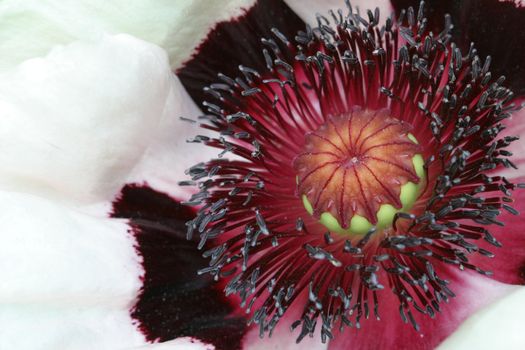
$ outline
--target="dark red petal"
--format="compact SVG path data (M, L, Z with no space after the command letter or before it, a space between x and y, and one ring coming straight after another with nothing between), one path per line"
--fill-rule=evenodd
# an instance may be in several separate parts
M113 218L129 218L131 229L138 243L137 250L142 258L145 272L144 283L137 302L131 311L132 317L138 322L138 326L149 341L165 341L180 337L189 336L214 345L216 349L231 350L241 349L241 340L247 327L244 318L231 316L233 309L221 291L217 290L208 275L198 276L197 270L207 266L207 261L196 248L196 242L185 240L185 222L193 218L194 212L167 195L158 192L146 186L126 185L118 198L113 204Z
M430 350L435 348L461 324L466 318L479 309L493 302L515 290L512 286L500 283L479 275L471 271L449 270L446 275L451 287L457 296L449 299L448 305L443 304L440 312L433 318L417 313L412 315L421 329L418 333L410 324L409 315L405 314L408 324L404 323L400 318L399 303L394 293L383 293L379 299L379 312L382 320L377 321L373 315L373 310L369 320L362 320L362 329L346 328L343 334L334 333L334 340L330 341L329 350L357 349L376 350L388 349L393 350Z
M507 85L517 94L525 94L525 51L523 47L525 40L525 32L522 27L525 20L525 8L516 6L513 1L483 0L467 0L463 1L451 0L425 0L427 17L429 21L430 28L439 33L442 29L443 18L446 13L450 14L454 25L453 40L464 50L468 50L470 43L474 42L480 57L490 55L493 59L491 70L493 76L497 77L504 74L507 78ZM397 12L410 6L418 7L420 0L392 0L393 7Z
M513 192L513 197L514 203L505 203L521 213L521 215L516 215L505 209L501 209L502 213L497 219L506 225L502 226L491 225L490 230L491 234L502 244L502 247L497 248L483 241L479 246L494 253L494 258L487 258L477 254L472 255L471 263L483 269L492 271L494 273L493 278L501 282L505 283L525 285L525 227L523 214L525 214L525 189L518 189ZM521 183L525 182L525 177L515 179L516 183Z
M200 45L191 59L187 62L176 72L184 86L195 101L203 101L206 95L202 88L217 81L217 73L222 73L232 78L238 75L238 66L243 65L259 71L265 71L266 63L261 53L262 47L270 48L261 44L261 38L274 37L271 31L274 27L289 38L294 38L298 30L304 29L305 23L281 0L260 0L243 15L230 21L220 22L210 32L204 42Z

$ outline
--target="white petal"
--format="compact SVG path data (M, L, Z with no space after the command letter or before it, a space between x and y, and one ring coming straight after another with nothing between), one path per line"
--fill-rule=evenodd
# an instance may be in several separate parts
M180 117L188 118L197 121L202 112L184 89L178 78L173 76L173 82L162 118L156 132L151 135L151 143L141 160L128 178L127 182L147 183L156 190L168 193L180 200L188 199L190 191L194 191L193 187L179 186L177 182L190 179L184 174L185 170L199 162L208 160L216 157L220 150L200 144L188 143L187 140L193 138L197 135L218 136L216 134L199 127L197 123L182 121Z
M143 344L144 340L130 318L129 311L139 291L143 271L134 246L136 242L128 232L129 228L123 220L91 217L38 197L25 194L1 191L0 196L0 263L2 270L0 289L0 349L115 349L122 344L134 345Z
M270 349L275 350L293 350L297 349L320 350L325 350L329 348L328 343L322 344L319 334L316 334L312 337L307 336L297 345L296 340L298 335L298 331L291 333L289 327L280 327L277 332L274 333L270 339L266 333L264 340L259 338L259 330L255 328L253 330L249 331L244 340L243 350L266 350Z
M333 10L342 9L346 14L347 10L346 3L342 0L285 0L286 3L306 22L312 25L316 25L316 13L327 16L329 10ZM354 11L359 10L359 13L366 19L368 19L366 12L369 9L373 11L377 6L380 10L380 23L384 22L390 15L393 11L390 0L352 0L350 1Z
M440 350L459 350L466 349L489 350L501 348L511 350L518 350L525 349L525 334L522 327L525 323L525 287L519 287L516 291L474 314L461 325L458 330L443 343L439 347Z
M184 337L182 338L178 338L174 340L161 343L157 343L128 349L129 350L212 350L216 348L212 345L208 345L201 342L199 340L188 337Z
M4 303L33 303L40 302L79 305L97 305L101 303L117 304L127 308L140 289L142 269L139 258L134 248L135 242L125 221L115 219L91 217L50 201L35 196L19 193L0 191L0 264L3 268L0 289L0 300Z
M105 37L98 43L75 43L68 46L55 48L47 57L28 60L12 71L0 76L0 150L0 188L38 193L51 197L88 202L110 199L116 193L151 141L151 136L162 118L173 82L165 53L159 47L125 35Z
M25 305L0 305L0 349L35 350L109 350L127 349L131 347L138 346L145 343L143 335L139 333L132 321L127 310L116 308L93 306L69 306L38 304L29 304Z
M66 44L79 39L96 39L103 33L127 33L161 46L168 50L173 68L177 67L191 56L193 50L206 35L216 22L229 19L242 13L241 7L248 8L255 0L239 0L217 1L199 0L187 1L159 0L155 1L145 0L88 0L67 1L59 0L7 0L0 3L0 71L7 69L29 58L44 55L56 44Z

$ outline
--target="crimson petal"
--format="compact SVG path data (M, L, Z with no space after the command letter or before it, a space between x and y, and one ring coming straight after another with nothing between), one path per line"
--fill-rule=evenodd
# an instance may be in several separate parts
M349 328L345 329L343 335L334 333L334 339L330 341L328 350L355 349L380 350L384 349L395 350L428 350L436 348L439 344L451 334L473 313L483 307L514 291L515 287L497 282L469 271L450 270L446 272L441 270L442 275L446 277L457 296L448 299L448 304L442 306L441 311L432 318L418 313L409 314L403 311L400 318L399 304L393 293L384 293L379 300L379 311L382 319L378 322L374 316L362 321L363 329ZM407 323L417 322L419 332L401 321L405 319ZM484 290L481 295L478 290Z
M419 333L399 321L399 312L396 308L397 303L390 299L393 294L381 299L379 306L381 314L385 319L360 331L351 330L350 335L336 336L330 347L334 349L347 348L401 348L428 349L436 346L460 324L470 313L507 292L510 287L480 276L474 276L469 272L462 272L449 268L442 272L451 283L458 297L450 299L450 305L444 307L442 312L433 319L405 313L404 316L409 323L417 324ZM198 54L183 67L178 73L181 79L193 98L201 101L204 97L204 92L199 89L203 86L217 80L214 72L221 72L233 78L237 75L237 70L233 62L238 63L260 71L265 69L266 62L260 52L263 47L258 39L268 37L272 26L278 27L287 37L293 37L293 33L303 25L290 30L289 22L279 23L284 16L275 16L267 21L265 16L257 11L268 6L275 10L277 5L283 7L279 12L291 13L281 1L260 1L241 18L231 22L224 22L218 25L199 49ZM477 32L479 24L489 27L492 22L484 19L482 14L477 15L475 19L462 17L465 12L457 6L432 6L438 2L430 1L432 19L442 21L441 13L450 12L459 24L455 33L457 42L464 46L470 45L470 40L476 41L480 47L480 54L491 54L503 64L492 68L495 75L506 74L514 87L523 92L522 86L521 61L513 65L514 58L487 44L492 40L481 40ZM481 1L482 6L496 6L491 2ZM483 290L483 298L478 293L476 297L471 292ZM506 282L521 283L510 279L500 279ZM500 259L501 251L496 251L496 259ZM515 277L517 268L512 268ZM373 323L373 319L362 322ZM509 243L509 247L519 247ZM454 7L458 13L453 13ZM263 12L269 11L267 7ZM451 2L445 1L445 5Z
M517 7L513 1L483 0L467 0L463 1L451 0L426 0L425 6L430 28L436 32L441 32L444 14L450 14L454 25L453 40L466 52L473 41L480 57L491 55L494 63L490 68L495 77L503 75L508 79L506 85L512 88L514 92L521 95L525 93L525 51L522 46L525 41L525 31L523 31L523 22L525 18L525 7ZM398 12L411 6L418 8L420 0L392 0L393 7Z
M222 349L233 350L241 348L241 341L246 329L245 320L239 317L230 316L233 310L222 292L216 289L208 275L198 276L196 272L207 265L207 261L196 248L197 242L185 240L185 222L194 217L194 212L170 197L146 186L134 185L126 185L118 198L113 204L113 217L129 219L131 230L138 242L136 248L143 261L145 273L142 290L135 305L131 311L131 316L138 322L138 326L148 341L165 341L180 337L190 336L214 345L218 350Z
M485 241L479 247L495 254L494 258L490 259L479 255L473 255L471 263L483 269L489 270L493 272L493 278L501 282L513 284L525 285L525 233L523 216L518 215L518 213L525 213L525 192L522 188L514 191L512 198L515 203L503 203L504 207L500 208L502 213L497 219L505 224L502 226L492 225L490 232L502 246L497 248ZM525 176L514 180L518 183L525 183Z

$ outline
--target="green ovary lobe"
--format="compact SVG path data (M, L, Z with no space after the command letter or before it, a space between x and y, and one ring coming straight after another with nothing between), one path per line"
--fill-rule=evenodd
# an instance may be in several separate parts
M377 222L375 226L379 230L391 227L395 214L399 212L409 212L419 196L425 175L424 162L423 158L420 154L416 154L412 159L413 166L418 176L422 180L417 184L413 182L408 182L401 186L400 200L402 204L402 208L396 209L392 204L382 204L377 212ZM330 212L325 212L320 215L319 222L325 226L331 232L347 235L365 235L374 225L368 219L358 214L354 215L350 221L350 227L346 229L342 228L337 219ZM306 195L302 195L303 204L307 212L313 216L313 208Z
M344 235L364 235L372 229L383 230L392 226L395 215L400 212L410 212L421 193L426 180L426 174L421 148L415 136L410 133L410 126L390 116L388 111L370 111L364 110L341 116L331 118L317 130L306 136L304 152L297 156L293 163L297 173L297 185L305 210L319 220L329 231Z

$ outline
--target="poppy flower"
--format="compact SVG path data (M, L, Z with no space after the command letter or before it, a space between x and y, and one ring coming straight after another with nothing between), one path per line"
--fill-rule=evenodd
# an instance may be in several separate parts
M524 340L499 317L520 317L513 309L522 299L524 255L521 210L523 205L520 141L523 126L519 119L524 76L519 25L524 10L513 2L481 1L477 2L431 1L424 5L410 1L365 2L358 11L348 3L334 4L332 13L317 2L265 0L248 4L228 3L217 18L204 17L203 2L183 6L176 14L185 27L170 28L161 22L170 17L161 5L153 17L162 19L156 28L151 20L135 20L149 29L142 32L120 21L79 21L72 34L51 38L63 44L76 37L82 41L53 49L45 58L31 59L3 74L0 87L6 139L2 173L4 242L0 255L8 269L4 279L1 345L10 348L126 348L159 342L142 348L290 349L305 346L322 349L431 349L443 342L444 347L472 346L473 336L489 341L504 336L518 346ZM127 35L105 35L125 31L166 48L170 61L159 47ZM62 7L36 7L36 13L60 14ZM185 57L200 35L208 34L189 58ZM51 16L44 28L48 31L64 18ZM42 338L35 347L34 338L21 336L28 333Z

